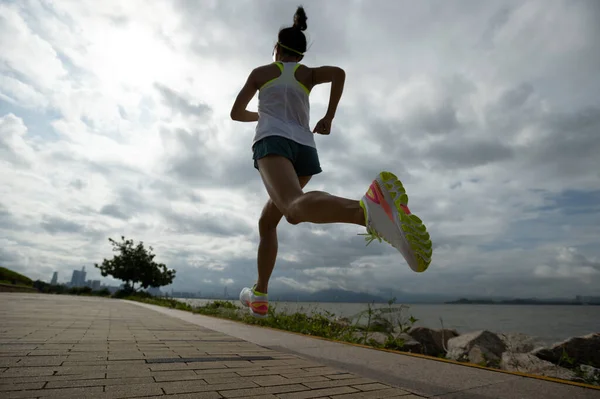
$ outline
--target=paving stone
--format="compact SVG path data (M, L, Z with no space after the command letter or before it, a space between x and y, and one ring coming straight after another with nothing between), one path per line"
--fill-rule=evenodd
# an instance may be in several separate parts
M126 398L142 396L159 395L164 394L161 388L158 384L152 383L147 384L142 384L120 385L106 386L105 389L106 397L115 399L120 398Z
M29 350L15 350L9 351L3 350L1 351L0 352L0 357L23 357L28 355L32 352Z
M152 376L151 372L147 369L134 369L127 370L120 370L106 371L107 378L125 378L123 377L132 378L150 377Z
M375 382L374 380L363 378L358 378L354 379L345 379L324 381L310 382L305 382L304 384L309 387L315 389L332 387L343 386L347 386L363 384L369 384Z
M168 382L159 384L167 394L201 392L226 390L232 387L230 384L208 384L202 380L196 381L188 381ZM245 382L236 384L236 388L254 388L259 387L255 384L250 382Z
M256 396L266 394L278 394L279 397L283 393L302 391L309 390L306 386L299 384L294 384L292 385L286 385L266 387L261 387L246 389L217 390L220 394L226 398L246 398L250 396ZM240 388L240 384L236 384L237 387Z
M26 355L29 356L67 356L71 353L67 350L49 349L37 349L30 351L26 351Z
M97 386L124 385L122 384L150 384L156 381L151 377L134 377L132 378L112 378L75 380L55 381L51 381L47 383L46 388L61 388L74 387Z
M180 371L169 371L151 372L150 374L154 379L155 381L160 382L175 381L194 380L198 380L204 378L197 374L192 370L182 370Z
M278 385L295 384L299 384L307 382L326 381L330 381L327 377L323 376L316 376L290 379L277 375L270 376L249 377L250 381L251 381L261 386L271 386Z
M197 392L193 393L183 394L179 394L164 396L166 395L156 396L148 396L140 397L140 399L199 399L217 399L224 398L219 393L215 392Z
M405 391L400 389L392 388L385 389L372 391L365 391L348 394L336 395L335 398L338 399L379 399L400 398L411 398L405 395L411 395L410 392ZM419 396L412 396L413 399Z
M12 368L7 368L4 372L0 374L0 382L2 379L26 376L35 376L52 375L56 372L54 368L34 367L16 367Z
M43 388L46 382L16 382L12 383L0 383L0 392L13 391L30 390L39 389Z
M103 373L95 373L76 375L39 375L33 376L11 377L9 381L14 383L27 382L35 382L64 381L92 379L102 379L106 378L106 373L102 372ZM0 379L0 384L6 382L7 380Z
M331 395L337 395L347 393L360 392L350 387L333 387L335 388L316 389L312 389L307 391L291 393L287 394L281 394L277 396L282 399L303 399L316 398L323 397Z
M342 373L338 374L326 374L327 378L332 379L343 379L354 378L358 378L360 377L355 374L347 373Z
M380 390L390 388L388 387L390 386L379 383L374 382L376 383L370 383L357 385L351 384L352 387L358 389L362 391L369 391Z
M161 364L157 363L159 364L149 364L149 369L152 371L160 371L173 370L192 369L187 364L183 363L179 363Z
M2 396L5 399L30 398L86 398L93 395L98 395L103 393L103 387L86 387L84 388L75 388L53 389L47 389L23 391L12 392L8 392Z
M24 356L23 357L19 356L12 356L8 357L1 357L0 360L0 366L6 366L10 367L16 365Z

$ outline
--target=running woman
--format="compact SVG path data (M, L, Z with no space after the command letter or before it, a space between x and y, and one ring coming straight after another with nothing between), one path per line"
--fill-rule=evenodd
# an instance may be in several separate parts
M254 69L236 98L230 115L233 120L243 122L258 122L252 146L254 166L259 172L269 197L262 211L258 224L260 239L257 258L258 280L252 288L244 288L240 294L240 300L256 318L268 315L268 283L275 265L278 249L277 226L283 216L291 225L306 222L321 224L347 223L366 227L367 244L376 239L386 241L401 253L411 269L416 272L424 272L431 262L432 246L429 235L421 220L407 209L408 197L402 184L394 174L384 171L378 174L360 201L343 198L319 191L302 192L313 175L322 172L315 143L314 134L328 135L342 94L345 80L345 71L335 66L308 67L300 63L307 48L307 41L303 32L307 27L307 17L302 6L297 8L293 26L280 30L273 52L274 62ZM331 82L330 102L326 113L311 132L309 125L309 95L314 86ZM258 112L247 111L247 106L258 90Z

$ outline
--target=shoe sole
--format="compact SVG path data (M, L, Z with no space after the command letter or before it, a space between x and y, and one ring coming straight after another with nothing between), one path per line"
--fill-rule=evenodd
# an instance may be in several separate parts
M267 317L269 315L267 314L263 315L253 312L251 307L249 307L249 311L252 316L256 318L263 319Z
M254 317L259 318L265 318L269 315L267 314L263 315L256 313L252 310L252 308L249 303L250 302L243 301L241 298L241 293L240 296L239 300L242 305L247 308L248 308L249 313Z
M391 209L395 222L400 228L401 235L406 245L406 248L410 248L415 262L407 261L411 269L416 272L424 272L428 267L431 262L432 250L432 242L425 226L420 218L412 213L407 214L408 196L401 181L391 172L383 171L377 176L376 181L387 203L394 206Z
M244 307L248 308L249 313L254 317L259 318L265 318L269 315L268 314L264 315L259 314L254 312L250 306L249 303L245 302L244 302L240 300L240 301Z

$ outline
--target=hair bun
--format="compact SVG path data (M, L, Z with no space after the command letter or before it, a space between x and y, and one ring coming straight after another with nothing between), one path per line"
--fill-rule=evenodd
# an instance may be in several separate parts
M297 9L296 13L294 15L294 23L293 27L303 31L307 29L307 17L304 8L300 5Z

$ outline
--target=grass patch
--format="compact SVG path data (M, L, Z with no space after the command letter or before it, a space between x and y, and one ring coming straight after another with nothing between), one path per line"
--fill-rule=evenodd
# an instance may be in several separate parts
M28 287L32 286L33 282L31 279L21 274L6 268L0 266L0 282L6 284L19 285Z
M404 340L403 336L418 320L411 316L407 317L402 314L407 310L407 306L401 305L395 305L395 298L389 301L387 307L381 308L375 308L369 303L366 310L349 318L341 318L328 311L314 309L310 315L301 312L287 313L278 311L275 304L270 304L268 317L261 319L255 318L250 315L247 309L228 301L215 300L200 306L192 306L188 304L174 299L153 297L147 294L138 293L124 297L124 299L202 314L242 322L247 324L267 327L340 341L364 344L376 347L400 350L404 350ZM373 333L380 333L374 338Z

